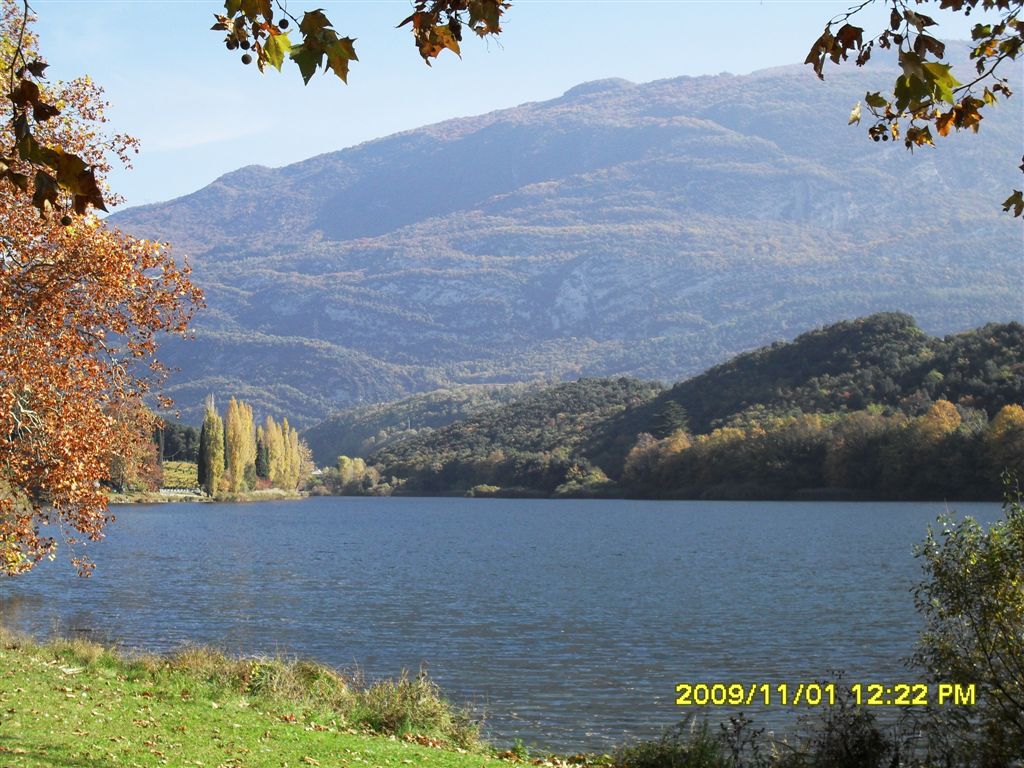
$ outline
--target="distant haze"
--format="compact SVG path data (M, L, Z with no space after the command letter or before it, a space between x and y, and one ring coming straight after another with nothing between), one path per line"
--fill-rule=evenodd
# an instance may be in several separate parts
M387 400L449 384L627 374L674 382L737 353L833 321L885 310L909 311L930 333L946 333L996 321L1021 319L1024 266L1021 224L1000 212L999 203L1019 180L1021 98L996 106L977 136L957 136L911 155L900 145L868 142L864 127L847 127L846 116L863 93L890 85L895 73L880 66L837 73L821 84L798 66L739 76L681 78L642 84L610 79L578 86L558 99L429 126L280 168L245 167L184 198L117 213L111 221L135 234L168 240L191 261L210 308L196 321L197 341L166 343L163 357L178 368L168 390L192 421L206 393L246 396L260 411L289 414L305 425L347 405Z

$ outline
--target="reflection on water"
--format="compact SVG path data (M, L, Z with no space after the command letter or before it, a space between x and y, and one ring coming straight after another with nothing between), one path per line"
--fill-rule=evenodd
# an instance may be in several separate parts
M240 653L295 653L348 669L358 666L369 679L425 666L453 699L486 708L491 737L502 743L516 737L559 750L599 749L630 736L654 734L686 713L673 704L676 682L808 682L843 668L849 680L895 682L908 678L900 660L910 652L918 626L909 589L921 572L910 551L943 504L675 502L321 498L297 502L121 508L107 540L90 551L99 565L92 579L79 580L65 560L44 564L26 577L0 583L0 620L36 635L82 633L129 647L164 651L188 642L210 643ZM996 504L959 504L957 510L990 522L1000 515ZM792 715L777 709L752 714L770 726L785 727Z

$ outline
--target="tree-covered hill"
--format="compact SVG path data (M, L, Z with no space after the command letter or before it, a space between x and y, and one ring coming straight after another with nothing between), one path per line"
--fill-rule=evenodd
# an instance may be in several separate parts
M618 491L643 495L760 494L782 498L801 490L825 488L861 495L928 497L997 497L1000 461L1024 469L1024 423L1013 410L1024 401L1024 326L1018 323L990 324L969 332L939 338L926 335L908 314L884 313L832 325L736 357L669 389L630 379L589 379L534 390L510 404L493 407L429 433L395 440L367 457L385 478L406 479L405 492L455 492L481 485L538 493L611 492L612 480L621 483Z
M339 456L365 456L397 441L414 439L457 421L473 417L489 409L510 403L540 388L542 383L518 383L487 385L466 385L414 395L394 402L351 408L333 415L305 431L302 435L319 465L333 465Z
M526 488L542 493L549 493L562 483L574 463L580 444L597 424L627 409L648 401L661 390L659 385L626 378L613 379L588 379L546 387L526 394L508 405L495 407L426 434L395 442L372 454L371 461L382 466L384 477L395 476L406 480L406 491L439 492L466 490L477 485Z
M857 412L870 406L916 414L935 400L943 399L971 408L983 409L990 418L1004 405L1024 401L1024 327L1020 323L988 324L978 329L941 338L928 336L908 314L881 313L850 321L844 321L802 334L790 342L780 342L743 354L673 386L642 407L626 412L598 428L587 448L588 456L617 477L624 457L641 432L661 438L682 425L694 434L706 433L749 411L760 414Z

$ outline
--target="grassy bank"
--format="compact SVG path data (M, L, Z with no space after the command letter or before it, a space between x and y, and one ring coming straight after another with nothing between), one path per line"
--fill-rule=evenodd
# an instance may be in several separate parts
M438 768L476 768L505 765L480 742L477 725L442 699L435 685L427 679L409 678L363 686L315 663L262 659L232 659L209 649L188 649L171 656L124 656L81 639L39 645L0 630L0 765L24 768L173 765L242 768L297 766L434 766Z
M229 502L250 502L292 500L307 498L308 494L298 491L290 491L274 488L236 493L225 493L212 497L202 494L168 493L160 491L146 491L109 494L108 501L112 504L151 504L181 502L196 503Z
M990 732L980 745L951 737L956 720L933 720L924 713L905 713L898 723L880 724L873 713L853 706L848 698L801 718L789 736L775 737L739 714L717 729L695 718L665 731L661 738L624 744L611 755L531 756L521 744L502 752L481 741L478 723L444 700L431 680L418 676L366 685L312 662L265 658L231 658L209 648L189 648L169 656L126 656L85 640L60 640L38 645L0 629L0 768L99 768L103 766L194 766L216 768L351 768L423 766L430 768L508 768L516 763L564 768L935 768L1006 768L1017 763L992 761L989 739L1009 739L1011 731Z

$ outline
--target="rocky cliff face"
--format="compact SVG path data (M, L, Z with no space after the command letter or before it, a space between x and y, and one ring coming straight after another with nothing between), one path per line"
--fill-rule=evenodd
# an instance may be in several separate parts
M345 405L384 400L453 383L628 374L674 381L749 348L842 318L895 309L913 313L928 332L943 333L1021 316L1020 288L1024 280L1020 224L999 213L998 203L1018 181L1020 98L998 106L977 136L957 137L911 155L900 146L875 144L845 122L853 101L893 80L885 68L843 72L820 84L806 68L789 67L742 76L681 78L638 85L619 80L583 84L558 99L422 128L281 168L246 167L185 198L121 212L112 220L132 233L169 240L194 263L197 280L207 291L209 309L197 323L197 342L167 344L164 357L180 368L169 388L187 415L195 415L205 392L250 397L260 409L295 414L307 423Z

